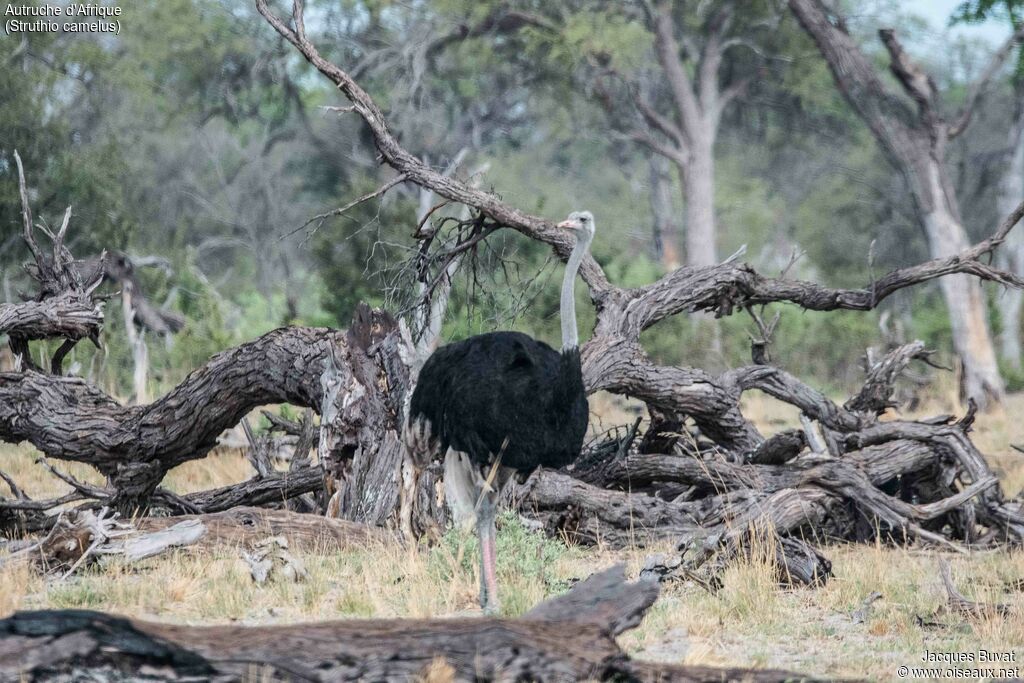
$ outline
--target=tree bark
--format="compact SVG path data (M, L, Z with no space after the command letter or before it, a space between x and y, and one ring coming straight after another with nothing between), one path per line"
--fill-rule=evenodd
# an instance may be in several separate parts
M667 317L688 311L727 315L754 305L786 301L810 310L870 310L899 289L948 275L966 274L1020 287L1024 280L986 262L1024 214L1024 204L1016 208L989 238L949 256L892 271L857 289L835 289L804 281L764 277L749 266L732 262L698 268L682 267L647 285L624 290L611 284L598 264L588 257L581 271L598 311L593 336L581 351L586 391L605 389L637 397L667 415L696 423L703 443L729 465L781 460L802 478L771 492L738 483L724 494L705 495L705 485L664 474L665 486L652 482L653 495L641 495L643 520L656 533L696 534L698 525L719 529L729 515L736 529L744 529L767 515L781 529L813 528L824 519L837 536L851 535L850 506L866 511L896 531L941 544L1018 542L1024 535L1024 520L1018 503L1006 501L991 485L991 470L967 436L970 419L953 425L930 422L879 422L876 413L891 401L892 381L920 347L898 349L868 376L872 386L842 407L779 368L761 364L716 375L691 368L657 366L639 344L641 332ZM110 476L122 500L144 502L169 467L206 454L220 432L259 404L285 402L312 407L321 414L318 454L334 488L331 511L342 518L379 525L390 523L396 512L403 449L400 434L416 353L408 331L387 313L361 306L349 332L300 328L281 329L216 356L166 396L146 406L123 407L85 382L33 372L0 373L0 435L6 440L27 439L49 455L93 463ZM384 161L398 173L450 200L473 205L484 219L550 245L564 258L568 245L563 234L542 218L525 214L489 194L426 166L399 144L373 100L340 68L324 60L305 36L301 0L289 26L257 0L257 7L277 31L338 86L370 128ZM550 493L540 513L550 518L579 516L585 533L633 534L634 517L622 491L602 490L565 476L568 481L540 480ZM841 455L903 440L925 444L927 461L943 474L929 477L918 491L909 484L897 495L878 487L839 460ZM796 407L820 428L829 452L840 464L817 467L821 453L798 456L804 441L790 437L765 447L766 439L739 409L741 394L755 388ZM416 496L421 531L444 519L444 502L434 473L426 472Z
M103 313L99 304L73 293L37 301L29 301L17 304L7 303L0 304L0 333L26 340L35 340L53 338L81 339L96 333L103 321Z
M686 264L692 267L708 266L717 263L714 206L714 164L713 151L721 109L727 101L720 98L718 87L718 68L722 59L721 43L727 21L711 21L697 68L697 81L690 77L676 38L677 23L672 15L672 3L662 2L653 11L650 20L654 34L656 54L674 103L674 119L678 126L678 134L671 142L671 157L678 166L685 210Z
M715 186L714 179L714 156L713 149L716 133L713 126L707 120L701 120L703 130L692 138L688 163L679 168L682 180L686 219L686 264L692 267L710 266L718 263L717 246L717 234L714 207Z
M1024 302L1024 292L1015 288L1006 288L998 294L997 303L1002 325L998 338L1001 360L1018 372L1022 370L1022 347L1021 343L1022 327L1021 313ZM1013 205L1024 199L1024 102L1017 102L1018 111L1010 130L1008 144L1010 151L1009 163L1000 181L997 208L1001 212L1009 205ZM1005 246L998 256L1000 267L1011 272L1024 274L1024 240L1018 232L1009 237Z
M133 367L133 386L134 402L139 405L149 402L148 382L149 370L148 349L143 331L136 329L135 322L135 309L133 305L133 286L129 283L125 283L122 289L122 306L126 337L130 349L132 353Z
M0 432L8 442L26 440L52 457L89 463L109 477L121 498L119 504L129 511L150 496L168 469L188 460L202 457L216 445L219 434L239 421L244 414L261 404L287 402L320 410L323 391L320 382L326 357L336 349L346 351L343 334L329 329L281 328L242 346L217 354L204 366L190 374L179 386L153 403L139 406L124 406L80 378L54 377L30 370L19 373L0 373Z
M260 540L270 536L285 536L291 548L301 548L310 552L329 553L355 547L363 547L372 542L394 542L398 538L379 528L359 523L282 510L271 510L267 508L239 506L222 512L162 517L145 517L134 520L133 525L142 533L162 530L184 521L198 521L207 529L207 533L195 547L204 549L222 545L233 546Z

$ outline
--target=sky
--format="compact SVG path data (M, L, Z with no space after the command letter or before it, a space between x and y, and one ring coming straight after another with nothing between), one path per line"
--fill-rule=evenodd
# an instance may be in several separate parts
M962 0L902 0L900 4L905 12L925 18L936 32L934 40L942 40L942 34L947 32L955 36L961 36L982 39L994 45L998 45L1009 36L1010 30L1006 21L990 20L982 24L974 25L965 25L961 24L953 27L948 27L948 20Z

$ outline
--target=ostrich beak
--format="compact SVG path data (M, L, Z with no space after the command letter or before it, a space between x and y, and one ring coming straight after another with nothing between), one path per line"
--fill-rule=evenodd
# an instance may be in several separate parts
M575 222L567 219L557 224L556 227L562 229L575 230L577 226L576 226Z

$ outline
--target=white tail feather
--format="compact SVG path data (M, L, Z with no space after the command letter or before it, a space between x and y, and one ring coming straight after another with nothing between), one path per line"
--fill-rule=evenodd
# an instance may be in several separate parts
M444 472L445 495L455 525L467 530L473 528L476 523L476 499L479 490L477 481L480 477L475 466L471 462L466 454L449 449L445 457Z

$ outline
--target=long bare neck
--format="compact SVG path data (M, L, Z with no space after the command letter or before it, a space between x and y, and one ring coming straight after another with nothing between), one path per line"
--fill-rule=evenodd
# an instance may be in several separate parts
M582 261L589 247L593 236L583 230L579 235L575 246L568 259L562 284L560 304L560 317L562 337L562 351L578 347L579 343L575 310L575 300L574 291L575 281Z

